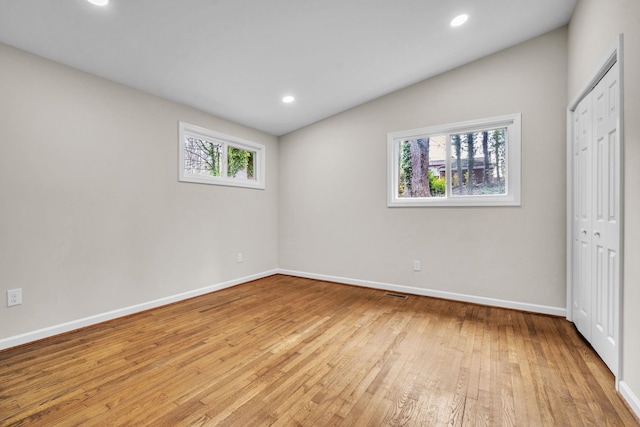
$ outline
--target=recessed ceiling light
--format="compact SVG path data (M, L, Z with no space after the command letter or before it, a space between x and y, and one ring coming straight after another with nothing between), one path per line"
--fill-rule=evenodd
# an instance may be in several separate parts
M289 95L282 97L282 102L287 103L291 103L295 101L295 97L290 95Z
M104 6L108 4L109 0L87 0L91 3L98 6Z
M453 27L457 27L463 24L468 20L469 16L466 14L462 14L457 16L451 21L450 25Z

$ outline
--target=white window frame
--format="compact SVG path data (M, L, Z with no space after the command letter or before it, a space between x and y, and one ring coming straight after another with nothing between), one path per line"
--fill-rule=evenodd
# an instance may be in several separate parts
M183 122L179 122L179 181L184 182L229 186L263 189L265 188L265 146L251 141ZM205 176L189 174L185 173L185 138L194 137L222 144L221 176ZM245 179L226 176L228 175L227 169L228 163L227 159L229 147L255 152L254 175L255 179Z
M388 176L387 207L422 207L481 206L521 206L521 113L508 115L416 129L392 132L387 134L388 159L387 170ZM451 135L489 130L497 128L506 128L507 136L505 161L507 168L505 189L507 194L499 195L461 195L451 196L452 171L451 166ZM399 183L399 142L403 140L432 137L446 135L446 193L444 197L425 197L417 198L399 197L398 193Z

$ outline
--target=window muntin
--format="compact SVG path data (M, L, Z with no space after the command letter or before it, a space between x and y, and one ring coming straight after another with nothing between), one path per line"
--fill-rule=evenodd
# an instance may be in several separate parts
M481 206L520 205L520 119L520 114L498 117L406 131L388 133L388 206Z
M220 185L236 186L265 189L265 149L263 145L182 122L179 122L179 180L185 182L191 182Z

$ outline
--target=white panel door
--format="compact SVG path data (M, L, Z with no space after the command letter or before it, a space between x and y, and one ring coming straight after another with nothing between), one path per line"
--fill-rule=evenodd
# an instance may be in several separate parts
M618 67L617 62L588 95L578 105L573 114L573 204L572 231L573 258L572 262L573 284L573 320L578 330L591 344L613 373L617 375L619 344L620 243L620 212L621 206L620 179L621 161L619 131L620 121Z
M592 218L592 183L591 179L593 163L592 158L592 107L591 93L580 102L573 115L573 196L573 275L574 279L573 290L573 320L578 330L587 340L591 340L592 314L592 286L591 282L592 270L591 264L592 252L591 246L592 234L591 228Z
M620 150L618 130L619 122L619 90L617 62L592 91L594 141L593 150L593 187L592 246L593 250L592 273L592 305L593 313L590 343L613 372L617 372L618 352L618 336L619 278L620 262L619 258L620 232Z

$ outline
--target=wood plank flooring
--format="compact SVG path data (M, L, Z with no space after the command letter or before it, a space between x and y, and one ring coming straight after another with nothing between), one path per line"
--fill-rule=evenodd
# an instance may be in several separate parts
M33 344L0 352L0 425L59 426L125 426L141 425L164 426L446 426L571 426L640 426L614 389L614 378L602 362L565 319L415 296L402 299L386 296L386 292L286 276L271 277L95 326Z

